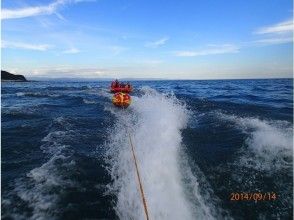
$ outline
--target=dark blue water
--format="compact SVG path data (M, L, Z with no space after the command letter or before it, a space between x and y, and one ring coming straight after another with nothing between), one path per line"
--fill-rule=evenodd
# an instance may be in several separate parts
M291 219L293 214L293 157L293 83L292 79L274 79L270 80L164 81L142 81L134 82L133 104L126 110L117 109L111 105L111 94L107 92L110 82L50 82L2 83L2 104L1 108L2 124L2 219L143 219L144 215L126 133L130 132L135 144L151 219ZM230 201L230 195L237 192L260 193L276 193L277 199L269 201Z

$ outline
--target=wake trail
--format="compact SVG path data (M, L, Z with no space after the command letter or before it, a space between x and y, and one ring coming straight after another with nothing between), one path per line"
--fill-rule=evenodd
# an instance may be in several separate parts
M199 194L197 178L192 172L186 172L191 168L181 166L184 158L181 156L182 146L182 137L181 132L187 125L190 114L184 103L182 103L172 95L161 94L149 88L142 88L142 97L133 97L133 102L129 108L123 111L120 109L110 108L109 110L115 115L117 122L110 132L110 137L106 145L107 151L105 158L108 164L107 168L112 178L112 182L109 186L109 191L115 195L116 201L114 209L120 219L145 219L144 212L137 179L128 136L128 130L135 146L137 158L145 195L147 202L149 215L150 219L194 219L198 218L207 219L214 219L213 207ZM187 192L187 179L193 186L192 192ZM192 200L190 194L193 193Z

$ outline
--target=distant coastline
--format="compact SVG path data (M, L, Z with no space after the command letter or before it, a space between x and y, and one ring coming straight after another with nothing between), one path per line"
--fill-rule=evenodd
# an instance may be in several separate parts
M274 78L276 77L270 78L240 78L210 79L180 79L152 78L120 78L118 77L117 79L121 81L171 81L232 81L237 80L235 81L242 80L265 80L286 79L293 80L293 78ZM116 79L116 78L83 78L75 77L71 78L67 77L54 78L44 77L29 77L29 81L34 81L43 82L41 81L50 82L90 82L105 81L110 82Z
M116 79L114 78L93 78L73 77L59 77L53 78L55 77L38 76L30 77L26 78L25 76L17 74L13 74L7 71L1 70L1 81L4 82L87 82L108 81L110 82ZM213 79L209 79L211 78L203 79L184 79L162 78L130 78L126 77L124 78L120 78L118 77L119 80L124 81L224 81L245 80L265 80L282 79L286 79L293 80L293 76L292 78L275 78L277 77L269 78L235 78Z
M1 82L11 82L9 81L18 82L27 82L28 80L22 75L16 75L3 70L1 70Z

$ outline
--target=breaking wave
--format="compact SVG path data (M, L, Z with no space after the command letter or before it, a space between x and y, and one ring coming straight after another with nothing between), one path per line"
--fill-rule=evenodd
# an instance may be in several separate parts
M25 177L16 181L15 189L14 189L17 195L31 210L30 212L24 212L21 216L15 213L11 215L20 219L57 219L62 209L59 204L61 193L62 195L64 189L68 187L74 187L75 183L72 179L75 162L72 157L73 153L67 145L63 144L66 139L70 139L73 135L71 130L67 131L57 131L51 132L41 140L45 143L41 147L44 153L48 155L49 160L39 167L33 169L27 173Z
M260 170L269 171L275 171L284 168L291 168L292 164L293 146L293 129L291 123L286 121L272 120L262 120L257 118L247 117L240 117L232 115L228 115L220 113L219 116L223 119L227 121L232 122L236 128L241 129L241 131L247 135L245 142L247 151L243 149L244 153L241 159L242 164L248 167Z

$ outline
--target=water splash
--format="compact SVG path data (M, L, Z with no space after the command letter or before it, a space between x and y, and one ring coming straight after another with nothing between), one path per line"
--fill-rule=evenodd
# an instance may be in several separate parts
M132 158L130 146L127 137L128 129L131 134L135 147L146 198L151 219L194 219L200 217L208 219L213 219L210 208L204 201L196 188L198 187L197 178L193 176L192 172L182 172L180 151L182 147L181 143L182 141L181 130L187 126L189 113L185 105L178 100L172 95L168 95L160 94L149 88L142 88L143 97L133 97L133 102L130 108L126 110L111 111L117 118L117 122L111 133L110 139L106 146L108 150L106 155L106 159L109 165L108 170L112 177L113 183L109 186L109 190L116 195L117 199L115 209L117 214L120 219L144 219L144 213L138 188L134 165ZM193 192L198 203L196 204L190 200L186 193L184 179L188 179L195 184Z
M289 122L285 121L273 120L262 120L257 118L247 117L239 117L232 115L228 115L220 113L219 116L223 119L234 123L237 128L242 130L248 136L245 141L245 143L248 148L248 150L244 152L242 157L240 160L243 165L257 169L271 172L285 168L290 168L292 165L293 143L293 130L292 126Z

